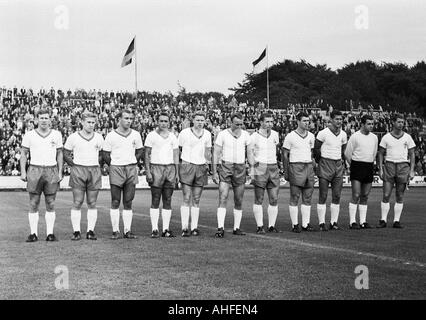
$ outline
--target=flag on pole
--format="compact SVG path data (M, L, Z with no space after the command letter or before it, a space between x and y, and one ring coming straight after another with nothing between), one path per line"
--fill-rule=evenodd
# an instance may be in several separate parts
M123 67L131 63L132 63L132 58L135 53L135 39L134 37L128 48L123 58L122 62L121 67Z
M266 48L265 48L259 57L259 58L252 62L253 66L253 68L260 62L265 58L266 54Z

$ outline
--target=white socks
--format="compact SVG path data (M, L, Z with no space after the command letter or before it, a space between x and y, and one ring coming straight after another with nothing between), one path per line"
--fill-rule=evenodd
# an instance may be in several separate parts
M297 225L298 223L298 206L293 206L289 205L289 210L291 221L292 221L292 225Z
M157 230L158 230L158 226L159 214L159 208L156 209L150 208L150 215L152 227L152 231Z
M217 214L218 228L224 228L224 225L226 213L226 208L220 208L220 206L217 210Z
M199 214L200 208L198 207L191 207L191 230L197 229L198 228L198 224Z
M388 213L390 209L390 205L389 201L388 203L381 202L381 220L385 221L386 223L387 219Z
M349 211L350 221L350 225L352 225L352 223L356 223L356 214L358 205L350 202L349 205Z
M367 205L363 205L359 204L358 209L359 207L360 224L366 223L367 209Z
M31 234L35 234L38 235L38 231L37 233L38 228L39 214L40 213L36 212L34 213L28 213L28 217L30 226L30 230Z
M122 214L124 229L124 233L131 231L131 226L133 213L132 210L124 210L123 209Z
M74 232L80 232L81 213L81 210L75 210L71 209L71 219L72 225Z
M190 207L185 206L181 206L180 210L181 212L181 218L182 230L188 229L189 221L190 211Z
M302 223L302 227L306 228L310 221L310 214L311 208L310 204L309 206L303 204L301 205Z
M46 211L45 215L46 225L46 229L47 235L53 234L54 225L56 216L55 213L56 212L50 212Z
M403 209L403 203L395 203L394 208L394 222L398 221L398 222L400 221L400 217Z
M317 212L318 216L319 224L325 224L326 206L326 204L319 204L318 202L317 207Z
M120 219L119 209L112 209L111 207L110 211L110 215L112 228L113 232L119 232L119 217Z
M97 210L96 208L94 209L88 209L87 214L87 232L90 231L94 231L95 225L96 225L97 217Z
M242 217L242 210L238 210L234 208L233 212L234 214L234 230L239 229L240 227L240 225Z
M278 206L273 206L269 205L267 211L268 209L268 218L269 226L267 227L275 226L276 221L278 213Z
M340 205L338 204L331 203L330 207L331 215L331 219L330 223L332 224L337 223L339 215L340 207Z
M263 226L263 209L262 205L253 204L253 211L255 219L258 228Z
M169 229L169 227L171 216L172 210L162 209L161 211L163 227L163 232Z

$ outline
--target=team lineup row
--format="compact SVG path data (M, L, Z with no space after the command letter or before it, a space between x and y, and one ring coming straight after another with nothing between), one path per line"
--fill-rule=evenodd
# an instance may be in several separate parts
M193 116L192 126L181 131L178 137L169 132L169 115L161 112L157 119L157 128L148 134L144 144L139 133L130 128L134 117L132 110L123 109L117 116L118 126L104 138L95 131L96 115L89 112L82 113L81 130L70 135L63 146L61 133L50 128L50 113L44 108L37 113L38 127L26 133L22 142L21 168L25 168L30 156L30 164L27 170L22 170L21 179L26 182L30 198L28 215L30 231L27 242L38 241L39 206L42 193L45 197L46 209L45 213L47 241L57 241L53 231L56 216L54 207L56 194L62 177L63 160L72 167L69 182L73 195L73 205L71 209L71 219L73 230L72 240L80 240L81 207L85 197L88 206L86 239L97 240L94 230L97 218L96 202L101 185L100 163L108 163L111 192L110 216L112 227L112 239L126 238L131 239L137 238L131 231L133 213L132 207L138 176L137 162L145 160L146 178L151 190L150 216L152 229L151 237L175 237L169 226L172 213L171 202L176 183L182 183L183 201L180 210L183 237L199 235L198 225L200 198L207 181L208 163L212 164L213 180L219 187L219 201L217 211L218 228L215 237L221 238L225 236L224 227L228 194L232 187L234 198L234 235L246 235L240 228L242 216L242 205L246 180L246 162L248 162L255 195L253 210L258 234L265 233L262 205L266 189L268 196L268 232L281 232L275 226L278 213L278 197L280 181L277 153L281 153L285 178L290 184L289 209L293 232L314 231L310 221L312 195L314 188L314 166L319 179L319 197L317 207L319 229L323 231L340 229L338 222L345 161L349 164L352 189L352 198L349 204L350 229L367 229L372 227L366 222L368 197L373 181L373 164L376 158L383 183L383 197L381 205L381 218L377 227L385 228L390 207L389 200L394 186L396 195L393 227L401 229L400 218L403 207L403 197L407 182L414 176L414 152L415 144L411 136L403 131L404 117L396 114L392 120L393 129L382 138L379 145L377 136L372 133L374 120L371 116L363 115L361 129L348 138L342 129L342 114L338 111L331 112L328 127L320 131L316 137L309 130L309 116L302 112L297 115L298 128L286 136L281 148L278 134L272 128L274 123L273 114L266 112L260 116L260 128L251 135L243 129L243 116L239 113L232 114L230 127L218 133L213 146L210 132L204 129L206 115L197 111ZM327 194L330 187L332 195L330 224L325 224ZM124 231L122 236L119 229L121 198L123 206L122 215ZM298 206L301 195L301 225L298 221ZM160 204L161 200L162 233L159 232ZM356 222L356 213L359 208L359 223Z

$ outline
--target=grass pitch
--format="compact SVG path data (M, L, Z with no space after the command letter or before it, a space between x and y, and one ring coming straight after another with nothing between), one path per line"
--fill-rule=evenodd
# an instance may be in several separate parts
M139 238L135 240L110 240L111 228L109 215L110 191L101 191L98 200L98 219L95 231L98 237L97 241L85 240L86 208L82 209L82 222L83 240L76 242L71 241L72 230L70 218L71 192L64 191L57 194L55 233L60 241L52 243L45 242L44 204L40 208L39 241L35 243L24 242L29 233L28 217L28 194L24 192L0 192L0 298L5 299L297 299L425 299L426 295L426 205L425 188L413 188L407 191L401 222L406 226L402 230L390 228L394 210L389 213L388 229L349 230L348 204L351 189L344 189L339 220L344 230L295 234L290 232L291 226L288 210L289 189L280 189L279 212L276 226L285 232L278 234L257 235L255 222L252 211L253 189L246 189L241 228L247 232L246 236L232 236L233 217L231 192L225 225L226 231L225 239L213 238L217 224L216 213L218 190L205 190L202 197L199 224L201 233L199 237L182 238L180 220L181 191L175 191L172 203L173 209L171 227L177 238L150 239L151 228L149 214L150 190L138 190L134 203L133 231ZM375 188L370 194L367 221L374 226L380 217L381 188ZM355 268L361 264L368 268L368 289L358 290L355 286L356 275ZM54 269L64 265L68 269L69 289L57 290L55 286L58 276L64 276L63 269ZM319 192L315 189L310 222L317 228L316 202ZM267 225L266 202L264 208L264 220ZM327 224L330 213L327 207Z

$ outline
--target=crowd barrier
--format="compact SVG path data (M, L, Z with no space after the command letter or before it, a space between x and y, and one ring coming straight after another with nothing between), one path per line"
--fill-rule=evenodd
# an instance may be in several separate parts
M0 190L20 190L18 189L26 190L26 182L23 182L19 177L15 176L0 176ZM410 182L410 187L426 187L426 176L415 176ZM146 180L145 176L139 176L139 182L136 187L138 189L149 189L149 186ZM65 190L70 189L69 185L69 176L65 176L60 185L61 190ZM108 176L102 176L102 189L108 189L110 188ZM382 181L378 176L374 176L373 187L382 187ZM344 176L343 183L343 187L351 187L349 176ZM282 176L280 183L281 187L285 188L289 188L289 183ZM212 178L209 176L207 188L217 188L217 185L213 183ZM315 187L319 186L318 185L318 180L315 176ZM250 185L250 180L248 177L247 185Z

